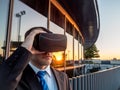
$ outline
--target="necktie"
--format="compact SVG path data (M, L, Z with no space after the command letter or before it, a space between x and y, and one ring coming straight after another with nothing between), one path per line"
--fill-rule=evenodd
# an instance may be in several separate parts
M39 76L40 82L40 83L42 90L49 90L46 82L44 78L44 76L46 73L46 71L39 71L37 74L38 78Z

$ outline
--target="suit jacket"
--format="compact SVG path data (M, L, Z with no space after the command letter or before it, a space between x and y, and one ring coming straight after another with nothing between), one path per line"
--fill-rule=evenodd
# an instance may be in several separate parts
M22 47L20 47L6 60L0 65L0 90L42 90L39 84L39 82L36 75L33 70L28 64L29 60L29 56L31 56L31 53L29 51ZM52 70L56 80L58 88L58 90L71 90L68 77L67 76L65 73L58 71L51 67L51 71Z

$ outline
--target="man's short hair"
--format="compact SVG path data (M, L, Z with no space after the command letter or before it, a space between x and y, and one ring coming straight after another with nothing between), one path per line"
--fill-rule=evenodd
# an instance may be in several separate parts
M41 29L46 32L49 33L53 33L51 31L43 27L33 27L29 29L25 34L25 39L30 33L31 32L36 29Z

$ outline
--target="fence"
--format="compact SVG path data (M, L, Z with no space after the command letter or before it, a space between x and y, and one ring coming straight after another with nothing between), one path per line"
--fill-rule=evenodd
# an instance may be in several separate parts
M82 75L75 77L69 79L72 87L73 89L74 90L118 90L118 89L120 86L120 66L118 67L116 67L109 69L104 70L97 72L89 74Z

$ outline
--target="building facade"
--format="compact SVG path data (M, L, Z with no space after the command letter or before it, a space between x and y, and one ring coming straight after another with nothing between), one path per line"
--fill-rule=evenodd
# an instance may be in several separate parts
M63 52L56 52L55 51L52 65L57 68L62 67L64 71L66 71L68 66L70 66L73 70L77 64L78 67L82 64L78 62L84 59L83 52L84 54L84 49L89 47L93 44L94 44L97 39L99 31L99 16L97 6L97 1L95 0L87 1L89 0L82 0L74 1L74 0L67 2L67 0L0 0L0 60L1 62L6 59L9 55L11 55L16 48L23 42L25 32L32 27L39 26L41 26L47 28L53 32L59 34L63 34L67 36L67 49Z

